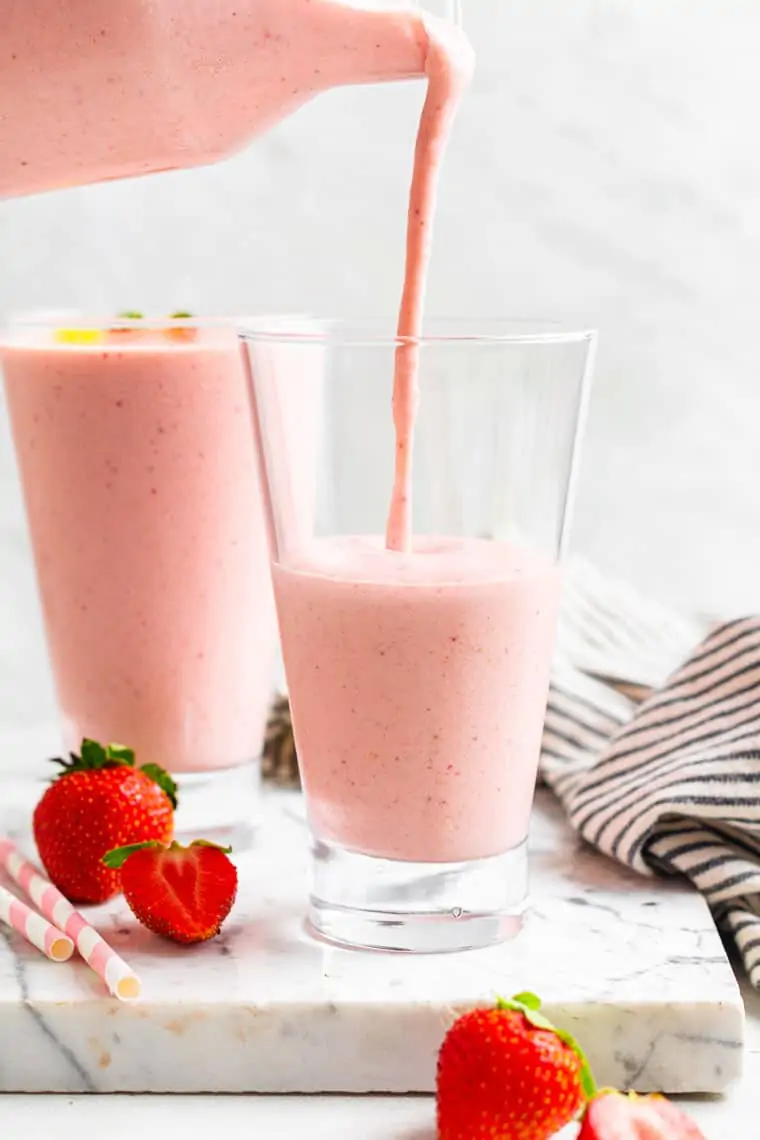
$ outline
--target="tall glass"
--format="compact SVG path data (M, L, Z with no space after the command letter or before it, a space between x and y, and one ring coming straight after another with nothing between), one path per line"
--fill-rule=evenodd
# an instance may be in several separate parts
M265 526L243 357L234 326L222 321L172 320L104 320L61 316L57 319L18 319L0 336L0 357L63 730L63 748L77 750L83 736L133 746L139 762L157 762L174 773L180 783L178 829L245 842L258 803L257 765L272 688L277 639Z
M459 950L504 940L519 930L528 895L526 843L549 683L560 586L558 563L567 537L570 503L595 341L593 333L540 329L529 325L429 326L419 344L419 398L413 464L413 541L410 553L385 549L394 455L391 393L395 353L415 349L385 332L327 323L320 331L300 336L262 328L245 334L269 516L273 579L283 653L312 845L311 927L323 938L346 945L409 951ZM294 421L310 401L319 445L309 460L296 445ZM309 512L294 491L311 460L316 498ZM317 373L322 383L318 414L312 397Z

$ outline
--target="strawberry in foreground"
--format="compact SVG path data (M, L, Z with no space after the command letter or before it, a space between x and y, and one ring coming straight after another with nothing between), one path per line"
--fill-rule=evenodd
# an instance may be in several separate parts
M187 944L204 941L215 936L232 908L237 892L237 870L227 856L228 850L203 840L196 840L187 847L174 842L169 847L156 843L146 843L128 846L108 852L103 859L106 865L120 872L122 889L129 906L138 920L152 932L177 942Z
M74 903L101 903L120 891L120 874L102 863L102 856L115 846L150 840L169 842L173 836L176 787L170 776L157 765L149 764L136 769L133 750L112 744L105 748L95 741L84 739L79 755L72 753L68 760L55 760L63 769L43 795L34 812L33 829L40 858L51 881Z
M525 992L508 1001L499 1000L495 1008L474 1010L460 1017L449 1030L439 1052L437 1075L438 1140L547 1140L576 1117L594 1090L593 1079L583 1054L569 1035L555 1029L540 1011L540 1000L534 995Z
M612 1090L603 1090L590 1101L577 1140L706 1140L698 1126L676 1106L661 1095L638 1096L635 1092L625 1095Z

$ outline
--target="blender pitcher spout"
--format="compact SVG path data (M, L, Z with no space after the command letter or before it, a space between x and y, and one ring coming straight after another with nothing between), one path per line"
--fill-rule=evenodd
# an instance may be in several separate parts
M320 93L334 87L424 77L429 43L426 19L445 14L453 0L275 0L150 0L9 0L3 7L2 46L11 65L0 67L0 199L79 185L207 164L232 155Z
M419 7L411 0L399 3L387 0L323 0L308 6L315 21L313 37L318 57L323 61L321 73L323 87L390 82L424 77L428 38Z

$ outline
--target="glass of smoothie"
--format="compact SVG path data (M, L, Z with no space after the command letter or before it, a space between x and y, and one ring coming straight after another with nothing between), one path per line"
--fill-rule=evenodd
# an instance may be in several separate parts
M527 839L548 692L560 590L559 563L565 544L595 341L594 334L515 323L429 324L420 338L405 341L387 331L329 323L304 335L264 327L244 333L269 517L274 588L287 682L312 844L308 923L315 934L340 945L419 952L481 947L511 937L520 929L528 897ZM313 450L314 509L306 516L294 494L294 473L304 460L291 424L299 393L318 370L322 375L319 446Z
M177 829L244 843L255 820L258 797L258 761L273 683L277 638L265 523L243 358L233 322L183 319L56 319L12 321L0 337L0 357L53 674L63 726L63 747L77 751L83 736L134 747L138 763L157 762L172 772L180 785Z

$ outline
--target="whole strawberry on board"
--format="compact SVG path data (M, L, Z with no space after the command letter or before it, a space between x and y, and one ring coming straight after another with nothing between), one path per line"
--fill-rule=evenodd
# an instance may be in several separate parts
M705 1136L693 1121L675 1105L664 1097L656 1094L641 1097L634 1093L622 1094L613 1090L602 1090L589 1102L577 1140L706 1140Z
M595 1089L587 1061L571 1036L554 1028L540 1012L540 1000L533 994L522 992L509 1001L499 1000L494 1008L478 1009L461 1016L449 1030L440 1049L437 1070L437 1116L439 1140L548 1140L578 1115Z
M169 842L173 835L177 785L159 765L149 764L137 769L133 750L114 744L105 747L93 740L83 739L79 755L71 753L69 758L55 760L63 769L44 793L34 812L33 831L40 858L50 879L67 898L76 903L101 903L116 895L122 887L120 873L102 863L103 855L114 847L149 840Z
M104 857L106 866L120 871L122 888L126 901L138 920L154 933L183 944L206 941L218 933L235 900L238 881L237 870L228 857L229 850L203 840L197 840L186 847L174 842L169 847L153 842L131 845L108 852Z

